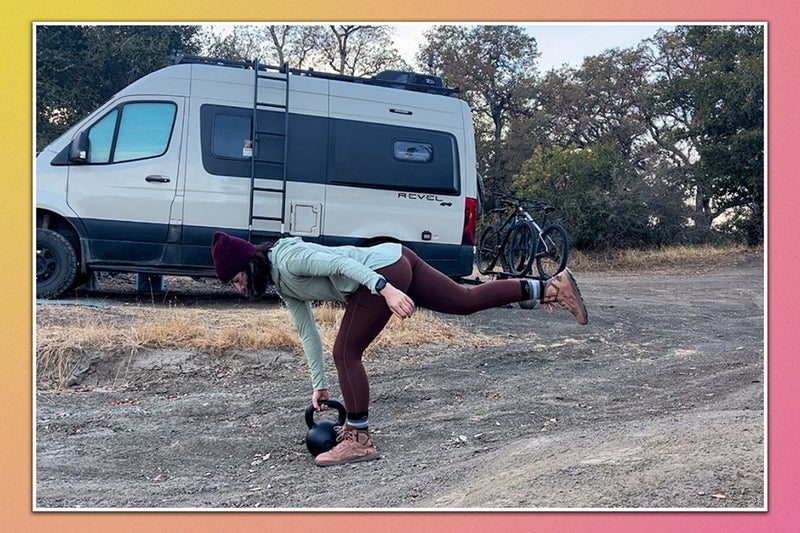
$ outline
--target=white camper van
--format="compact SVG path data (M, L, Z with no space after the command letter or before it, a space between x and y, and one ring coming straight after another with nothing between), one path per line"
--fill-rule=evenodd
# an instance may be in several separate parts
M115 271L173 275L214 276L210 248L212 232L220 229L256 243L289 234L327 245L364 245L384 241L402 242L445 274L455 278L471 273L478 193L473 126L469 107L434 77L392 71L370 78L357 78L242 62L176 55L174 64L137 80L40 152L35 160L37 297L54 298L85 282L93 271Z

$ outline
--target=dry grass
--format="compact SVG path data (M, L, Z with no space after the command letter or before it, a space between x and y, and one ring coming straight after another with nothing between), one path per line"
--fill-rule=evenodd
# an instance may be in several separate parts
M582 274L591 272L672 270L680 272L684 271L735 265L746 261L763 258L764 248L752 248L742 245L715 246L674 246L656 249L635 249L585 252L580 250L570 250L568 264L571 269ZM476 266L471 277L487 279L487 276L480 275ZM501 271L499 266L494 270Z
M131 358L144 349L177 349L219 356L273 349L286 349L301 355L302 347L290 315L285 308L231 310L184 308L168 308L144 305L132 307L90 308L76 306L37 306L37 329L36 334L37 374L63 388L81 355L100 352ZM452 321L446 321L425 310L419 310L412 318L404 321L393 318L371 346L370 350L444 343L452 345L475 346L493 344L492 339L469 331ZM325 304L313 308L325 351L329 354L345 309L340 306Z
M674 246L656 249L635 249L588 253L577 250L570 251L569 262L570 268L583 272L621 270L643 271L661 269L689 269L715 267L737 264L744 261L763 256L763 248L750 248L742 245L709 246Z

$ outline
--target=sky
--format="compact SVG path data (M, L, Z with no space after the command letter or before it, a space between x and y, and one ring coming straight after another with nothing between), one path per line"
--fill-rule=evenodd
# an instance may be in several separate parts
M533 25L517 24L523 27L536 39L540 55L538 64L541 73L566 64L572 67L579 67L584 57L601 53L606 50L617 47L626 48L633 46L645 39L651 37L660 29L673 30L675 25L654 23L608 24L586 23L555 23ZM431 28L433 24L411 23L396 23L395 28L395 44L402 57L411 65L415 64L414 57L423 38L422 33Z

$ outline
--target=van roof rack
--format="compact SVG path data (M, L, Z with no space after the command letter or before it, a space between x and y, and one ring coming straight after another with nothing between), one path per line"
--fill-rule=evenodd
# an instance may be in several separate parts
M289 68L287 64L276 66L262 64L255 60L235 60L205 56L186 54L179 51L172 51L169 56L173 64L201 64L235 68L254 69L256 65L259 70L269 70L296 75L371 85L443 95L452 95L460 92L460 88L448 88L443 86L441 78L434 76L402 71L384 71L372 77L361 77L316 71L312 69L303 69Z

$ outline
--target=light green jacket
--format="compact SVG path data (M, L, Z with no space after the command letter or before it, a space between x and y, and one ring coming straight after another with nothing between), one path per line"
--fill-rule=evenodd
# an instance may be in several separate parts
M361 286L365 286L375 295L375 286L381 277L375 270L391 265L401 257L402 249L400 244L387 243L365 248L350 246L328 247L303 241L297 237L279 239L269 252L272 278L276 291L286 305L291 314L300 335L303 348L309 363L314 390L328 389L321 341L311 307L311 301L337 301L346 302L349 296Z

